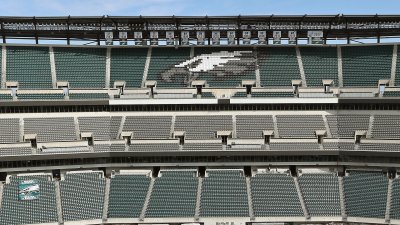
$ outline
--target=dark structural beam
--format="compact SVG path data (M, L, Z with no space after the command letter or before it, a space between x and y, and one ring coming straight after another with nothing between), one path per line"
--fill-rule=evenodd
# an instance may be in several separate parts
M157 30L160 34L160 39L164 37L166 31L190 31L193 38L195 31L201 30L206 32L206 39L210 39L211 31L220 31L225 32L229 30L234 30L239 35L241 31L252 31L252 37L256 37L257 32L261 30L266 30L269 37L272 35L272 31L276 30L285 33L288 31L297 31L298 38L307 38L307 31L319 30L324 32L324 41L337 38L350 40L354 38L376 38L379 40L384 37L396 37L400 36L400 15L273 15L247 16L242 15L238 16L159 16L155 17L137 16L130 17L118 16L84 17L0 17L1 33L4 43L7 38L24 38L55 40L67 40L67 43L75 39L94 41L98 43L104 39L104 32L109 31L116 32L114 36L117 37L117 32L122 31L128 32L128 39L132 39L134 30L143 32L143 38L148 38L148 32Z

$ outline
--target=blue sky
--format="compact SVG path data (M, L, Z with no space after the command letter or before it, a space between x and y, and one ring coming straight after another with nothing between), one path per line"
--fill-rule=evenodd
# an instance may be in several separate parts
M398 14L400 7L400 0L335 0L331 1L317 0L214 0L110 0L1 0L0 16L64 16L68 15L75 16L99 16L103 15L126 16L130 16L143 15L147 16L174 15L192 15L196 16L211 15L254 15L273 14L277 15L300 14L336 14L340 13L345 14Z

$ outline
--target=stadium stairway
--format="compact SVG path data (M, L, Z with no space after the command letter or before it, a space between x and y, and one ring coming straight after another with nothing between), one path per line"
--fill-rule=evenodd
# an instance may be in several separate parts
M247 196L248 198L249 214L251 220L254 220L255 218L253 207L253 203L251 191L251 178L247 176L246 179Z
M140 215L139 218L140 221L143 221L145 217L147 209L148 209L149 204L151 196L151 195L153 191L155 180L157 178L152 177L150 181L149 187L142 210Z
M104 202L102 218L103 223L107 221L108 213L109 202L110 192L111 181L110 178L105 178L106 183L105 184L104 198Z
M196 200L195 218L197 220L199 220L200 216L201 199L201 196L203 184L204 178L200 176L198 178L198 184Z
M386 206L385 217L385 221L389 223L390 221L390 216L392 201L393 183L393 179L389 178L388 183L387 199Z
M62 212L61 194L60 186L60 183L57 179L55 182L55 190L56 198L57 210L58 222L59 224L63 224L64 222Z
M310 217L307 207L305 203L303 194L299 184L298 178L297 176L293 176L294 183L296 187L297 192L300 202L302 209L304 213L304 215L308 220Z
M0 184L0 213L2 209L2 203L3 195L4 185L1 181Z
M340 201L341 213L343 220L346 220L347 218L346 207L345 202L344 185L343 178L342 176L338 176L339 191Z

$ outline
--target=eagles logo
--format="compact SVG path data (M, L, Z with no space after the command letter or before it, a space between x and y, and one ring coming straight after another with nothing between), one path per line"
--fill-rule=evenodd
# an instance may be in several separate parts
M210 54L202 54L180 63L174 66L168 70L161 73L161 77L163 81L168 82L173 82L173 80L179 76L183 76L185 84L189 84L193 81L199 78L202 74L206 74L213 75L218 78L229 78L229 76L235 76L235 77L243 75L248 71L254 71L256 67L256 60L254 56L252 51L236 51L232 52L224 51L214 52Z

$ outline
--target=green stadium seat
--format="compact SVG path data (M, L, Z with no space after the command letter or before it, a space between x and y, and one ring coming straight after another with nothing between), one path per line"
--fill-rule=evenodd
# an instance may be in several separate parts
M383 97L400 97L400 91L386 91L383 93Z
M52 80L50 62L49 47L32 47L12 46L8 46L7 49L7 60L6 75L7 81L19 81L19 89L48 89L52 88Z
M71 100L75 100L93 99L109 99L109 94L107 93L69 93L69 99Z
M341 214L340 204L339 189L338 177L334 174L302 174L298 179L299 184L301 189L306 206L311 217L316 216L340 216Z
M109 201L108 218L137 218L140 216L145 200L149 187L150 182L150 178L144 175L115 175L111 180Z
M146 60L148 48L113 48L111 52L110 86L112 88L115 81L126 81L126 88L139 88L141 87Z
M237 92L231 97L234 98L247 98L247 93L245 92Z
M400 179L398 178L393 181L392 198L391 207L390 218L393 219L400 219Z
M214 66L214 68L210 71L199 72L197 76L197 80L206 80L208 85L211 87L236 87L241 86L242 80L255 80L255 70L256 66L255 55L252 48L240 48L224 47L206 48L202 47L198 47L194 49L194 55L195 57L206 54L211 56L208 57L217 57L216 60L221 56L229 59L231 57L225 57L234 54L236 59L241 59L239 60L231 60L219 66Z
M194 217L195 212L197 197L198 179L197 181L196 171L183 171L161 171L161 177L156 178L149 204L145 217L151 218L158 217Z
M259 65L261 86L292 86L292 80L299 80L301 79L299 67L295 48L291 47L276 47L272 48L258 48L258 61Z
M254 215L257 217L303 217L304 215L297 192L295 184L293 178L287 174L274 174L257 174L251 178L251 190L253 205Z
M391 75L392 56L393 50L393 46L389 45L388 46L382 45L384 46L345 46L341 48L342 53L343 69L343 87L353 87L364 86L377 87L379 79L390 79Z
M293 92L252 92L251 95L251 97L261 97L265 98L278 97L280 98L285 97L294 97L294 96Z
M10 184L5 184L3 193L2 206L0 212L0 224L5 225L32 224L51 223L58 224L57 212L55 188L55 184L49 180L50 176L42 175L35 176L10 176ZM19 190L18 186L21 181L35 180L39 185L39 191L40 191L38 199L32 200L18 200L18 194Z
M12 101L13 99L13 95L12 97L11 93L5 94L7 93L0 93L0 101Z
M86 220L101 219L102 217L104 201L105 179L101 177L101 172L89 172L85 173L83 172L81 173L67 173L64 180L60 181L61 199L63 214L64 221L71 221Z
M385 218L386 203L387 199L388 183L388 179L383 172L363 171L357 171L348 171L349 176L344 177L345 200L347 215L350 217L383 218Z
M328 79L334 81L334 86L338 86L338 68L337 47L302 47L298 49L300 49L306 80L308 87L323 86L322 80L326 80Z
M157 87L170 88L187 87L189 83L188 77L189 73L180 74L175 71L175 66L182 62L189 59L190 53L190 48L186 47L180 47L179 49L171 48L152 48L152 54L147 77L147 80L157 81Z
M56 47L54 50L57 77L57 81L68 81L71 88L105 88L105 77L106 55L106 48L78 48Z
M249 209L245 177L240 171L232 170L215 170L211 171L208 171L208 177L204 178L202 187L200 211L200 217L249 217Z
M64 98L64 94L32 94L34 93L27 94L29 93L19 94L17 92L17 99L20 100L63 100Z

